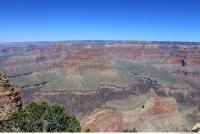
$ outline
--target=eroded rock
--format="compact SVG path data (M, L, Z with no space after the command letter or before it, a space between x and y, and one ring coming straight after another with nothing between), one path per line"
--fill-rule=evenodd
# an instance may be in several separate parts
M10 83L8 79L4 74L0 73L0 117L1 119L5 119L9 117L11 113L21 108L22 106L21 96L20 96L19 92L14 89L10 84Z
M97 109L88 116L88 118L83 121L83 128L88 129L92 131L99 132L121 132L126 129L131 129L135 128L140 132L159 132L176 131L180 131L184 129L186 127L184 123L185 122L180 114L177 109L177 104L175 99L171 97L159 97L154 94L146 97L151 97L145 101L144 107L141 108L140 106L130 111L122 111L114 107L102 107L101 109Z

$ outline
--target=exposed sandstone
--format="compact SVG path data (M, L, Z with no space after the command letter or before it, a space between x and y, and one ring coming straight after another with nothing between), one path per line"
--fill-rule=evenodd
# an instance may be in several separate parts
M152 104L151 113L155 114L166 113L176 111L177 107L175 106L177 106L176 101L175 99L171 97L167 98L161 97L155 96L157 97L151 97L150 100Z
M166 61L166 63L171 64L181 64L182 66L189 65L200 65L200 57L199 48L197 47L190 47L186 48L180 48L177 52L172 54Z
M147 102L145 103L143 108L139 107L138 107L132 111L120 111L117 109L110 107L109 108L105 107L96 110L89 115L87 119L84 120L82 124L84 128L88 128L92 131L109 132L120 132L124 130L125 129L130 129L135 128L139 131L146 131L150 132L155 131L159 131L159 132L172 130L177 131L176 128L177 126L181 131L184 127L184 120L182 124L182 120L181 117L178 113L177 108L177 104L175 99L171 97L159 97L152 93L153 90L149 91L152 92L147 96L151 97L145 101ZM163 123L167 126L162 127L162 123ZM175 119L176 121L172 120ZM151 122L148 121L151 120ZM170 127L172 128L167 128Z
M76 71L80 71L80 72L84 70L91 69L101 70L105 70L109 69L110 65L109 64L109 57L104 50L105 49L97 48L81 48L79 49L71 55L65 59L63 60L62 65L66 68L72 68L76 70Z
M136 82L132 84L127 87L128 88L121 87L114 85L107 85L103 84L101 85L96 89L92 91L88 91L88 93L83 94L80 92L85 92L80 90L78 94L73 92L67 91L52 91L44 92L35 90L26 91L22 93L23 98L25 98L28 102L37 100L44 101L51 103L59 103L63 105L67 108L71 108L69 110L74 114L78 115L81 114L85 115L95 111L93 110L99 107L107 101L109 101L113 99L117 99L119 100L124 99L130 96L131 95L136 95L140 94L147 93L151 88L155 90L160 87L156 84L157 83L150 79L144 78L140 78L134 81Z
M89 128L91 131L96 132L119 132L121 131L123 126L122 127L123 121L123 117L121 113L116 111L113 109L105 109L103 110L99 109L95 111L94 111L88 118L85 124L83 124L83 128Z
M19 92L14 89L10 84L9 81L4 74L0 73L0 115L1 119L5 119L10 116L11 113L21 108L22 106L21 96L20 96Z

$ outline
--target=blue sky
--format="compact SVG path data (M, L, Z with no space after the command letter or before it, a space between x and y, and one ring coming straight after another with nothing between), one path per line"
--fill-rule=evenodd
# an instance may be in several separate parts
M200 0L0 0L0 42L13 41L29 41L74 40L160 40L183 41L200 41Z

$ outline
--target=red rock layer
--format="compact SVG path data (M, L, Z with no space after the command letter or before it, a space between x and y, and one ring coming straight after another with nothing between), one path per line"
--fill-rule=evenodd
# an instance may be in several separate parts
M168 49L155 47L154 46L148 47L143 46L137 47L132 46L128 47L116 47L106 48L106 50L112 57L113 58L123 58L135 60L140 61L157 60L159 60L163 58L165 53L169 50Z
M105 70L109 68L109 58L108 56L102 48L80 48L75 53L68 57L64 60L63 59L62 65L66 68L72 68L76 70L81 71L88 69L94 69Z
M191 47L193 48L181 48L174 54L169 57L166 61L166 63L171 64L180 64L184 61L186 65L200 65L200 49L196 47Z
M153 98L154 100L154 107L152 109L152 113L156 114L165 113L172 112L176 110L176 103L175 99L171 98L170 99L166 98L157 97Z
M88 128L92 131L97 132L120 132L122 130L123 118L121 114L121 113L114 111L116 110L110 109L106 109L108 110L98 110L92 113L88 119L88 120L84 127L87 128Z

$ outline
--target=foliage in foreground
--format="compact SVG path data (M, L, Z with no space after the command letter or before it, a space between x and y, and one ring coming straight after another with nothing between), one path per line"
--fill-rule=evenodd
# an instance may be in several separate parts
M198 128L197 128L191 131L194 132L199 132L200 130L199 126Z
M126 129L122 131L124 132L137 132L136 128L132 128L134 129Z
M2 119L0 116L0 132L10 132L14 131L15 128L10 125L9 124L7 121L3 120Z
M88 128L84 131L86 132L90 132L90 129Z
M75 116L65 114L65 110L62 106L56 105L50 106L46 103L45 102L39 103L31 102L27 107L16 112L11 116L9 120L9 124L13 126L18 130L16 131L25 132L80 132L81 126L80 128L80 124L78 121Z

